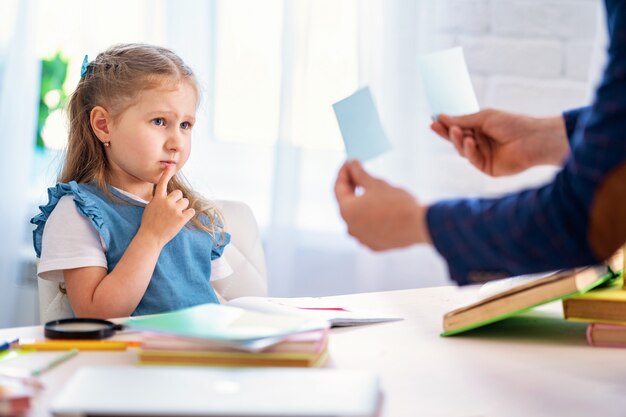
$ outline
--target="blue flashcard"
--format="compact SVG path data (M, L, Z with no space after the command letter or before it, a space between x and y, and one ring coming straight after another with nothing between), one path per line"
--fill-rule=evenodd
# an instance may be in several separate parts
M392 148L383 128L371 94L368 87L364 87L348 97L332 105L341 131L345 146L348 159L356 159L364 161L382 154Z
M479 112L479 106L474 91L461 47L455 47L421 56L418 60L418 64L432 118L436 121L441 113L452 115L461 115Z

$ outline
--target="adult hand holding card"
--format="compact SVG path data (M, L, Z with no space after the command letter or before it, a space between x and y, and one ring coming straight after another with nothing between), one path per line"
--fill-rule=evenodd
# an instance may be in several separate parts
M368 160L384 153L392 148L383 128L371 94L368 87L364 87L348 97L334 104L333 107L342 135L344 142L348 159L358 159L362 161Z

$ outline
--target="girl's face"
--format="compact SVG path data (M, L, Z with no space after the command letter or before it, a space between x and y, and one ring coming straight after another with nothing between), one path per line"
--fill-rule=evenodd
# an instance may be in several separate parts
M146 90L141 93L137 102L128 108L113 122L109 126L108 139L110 146L106 148L111 176L111 185L136 195L146 200L151 200L153 185L157 183L166 166L174 165L177 173L187 161L190 153L192 128L195 122L196 108L198 98L196 90L187 81L179 84L175 88Z

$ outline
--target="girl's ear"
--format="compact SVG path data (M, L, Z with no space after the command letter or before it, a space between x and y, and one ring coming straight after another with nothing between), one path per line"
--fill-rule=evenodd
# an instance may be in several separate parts
M90 123L91 127L95 134L102 143L108 142L109 130L109 125L111 122L111 118L107 110L100 106L96 106L91 110L90 115Z

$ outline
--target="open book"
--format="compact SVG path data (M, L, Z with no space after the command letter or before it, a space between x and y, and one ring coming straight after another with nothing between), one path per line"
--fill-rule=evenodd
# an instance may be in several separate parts
M557 272L525 280L500 293L495 294L464 307L452 311L444 315L443 322L443 337L463 332L501 320L543 304L583 293L618 276L608 267L603 265Z
M349 326L392 321L402 320L403 318L396 316L369 311L353 309L321 298L310 297L292 298L283 298L261 297L249 296L251 297L241 297L227 301L227 305L264 313L294 315L307 318L327 321L332 327Z

